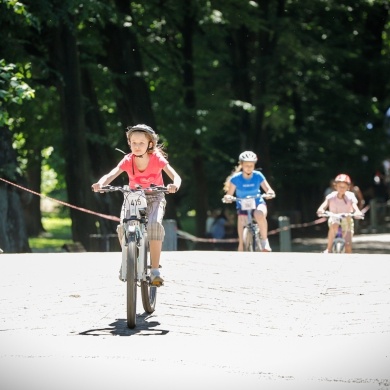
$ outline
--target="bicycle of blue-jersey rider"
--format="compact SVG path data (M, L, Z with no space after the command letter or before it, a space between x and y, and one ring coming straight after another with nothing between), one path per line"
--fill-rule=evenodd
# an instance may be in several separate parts
M124 198L121 213L121 222L123 226L122 251L121 279L127 283L127 291L126 295L127 307L127 326L132 329L136 327L137 301L137 285L141 290L143 307L146 313L153 313L155 310L157 294L157 287L152 285L150 277L151 265L147 235L147 223L148 221L146 213L147 205L146 194L151 194L161 192L168 193L167 187L153 186L146 188L130 189L129 186L118 187L114 186L103 186L100 192L122 191Z
M253 216L253 213L256 208L256 203L255 199L259 198L270 199L275 197L268 194L260 194L262 195L250 196L242 198L232 196L228 196L231 201L239 201L241 209L247 213L247 223L244 227L243 232L243 250L247 252L262 252L261 237L259 227L256 221ZM222 202L226 203L226 199L222 197Z

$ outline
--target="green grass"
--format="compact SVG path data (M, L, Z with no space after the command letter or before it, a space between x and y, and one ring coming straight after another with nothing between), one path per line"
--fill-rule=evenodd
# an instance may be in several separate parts
M29 242L30 248L34 251L62 251L62 245L73 242L71 236L71 218L49 217L44 217L42 220L43 227L45 228L46 232L42 234L38 237L29 238Z

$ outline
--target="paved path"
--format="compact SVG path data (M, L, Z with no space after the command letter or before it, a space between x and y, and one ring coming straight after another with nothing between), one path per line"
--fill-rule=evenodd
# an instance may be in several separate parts
M163 252L162 263L167 285L159 289L157 309L153 315L145 316L139 301L138 327L134 330L127 329L125 317L125 286L117 277L120 259L118 253L75 253L0 255L0 387L5 390L134 389L140 386L144 389L256 389L330 389L334 390L355 389L373 390L390 388L390 255L379 254L327 255L312 253L272 253L266 254L208 251Z

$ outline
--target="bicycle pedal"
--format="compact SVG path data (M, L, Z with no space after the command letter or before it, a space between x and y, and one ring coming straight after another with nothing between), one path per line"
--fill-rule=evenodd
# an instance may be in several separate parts
M152 281L150 281L150 285L154 287L158 287L163 286L164 282L164 281L158 278L157 278Z

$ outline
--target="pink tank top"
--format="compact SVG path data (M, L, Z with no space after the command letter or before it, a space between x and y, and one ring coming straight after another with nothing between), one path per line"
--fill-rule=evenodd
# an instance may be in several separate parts
M328 205L329 211L330 211L334 213L346 213L353 212L353 209L352 204L355 203L357 204L357 199L354 193L350 192L351 191L346 191L345 196L342 198L338 198L337 195L337 191L334 191L325 197L328 201L329 207Z

